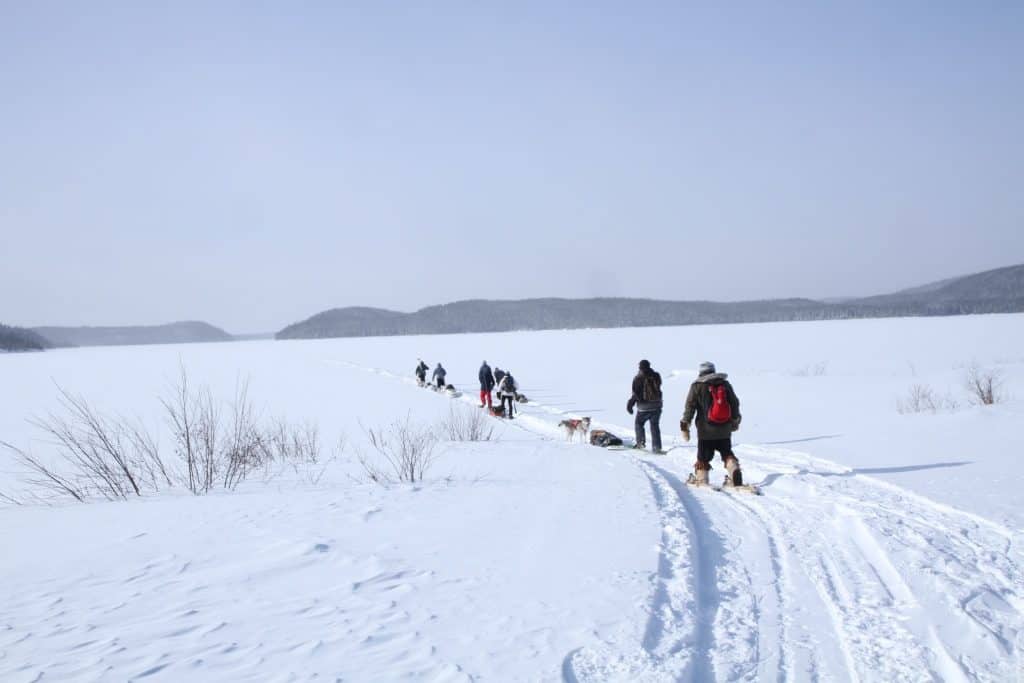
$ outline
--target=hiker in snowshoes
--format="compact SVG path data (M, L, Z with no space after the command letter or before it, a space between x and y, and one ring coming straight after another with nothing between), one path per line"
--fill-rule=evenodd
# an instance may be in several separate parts
M478 376L480 384L480 407L492 408L492 400L491 393L497 383L490 367L485 359L479 371Z
M741 420L739 401L725 373L719 373L712 362L703 362L700 367L698 376L689 389L680 426L685 440L690 441L690 424L693 420L697 427L698 444L693 481L698 484L708 484L708 475L715 452L720 453L727 471L725 485L743 486L743 480L739 462L732 450L731 434L739 428Z
M645 426L649 421L653 453L663 453L660 428L660 421L663 405L661 385L662 381L660 374L653 370L649 361L645 359L639 362L639 370L632 382L632 394L627 403L627 412L632 415L636 408L635 427L635 448L642 449L646 447Z
M433 380L438 391L444 389L446 385L445 379L446 375L446 371L440 362L439 362L433 372L432 377L432 382Z
M510 372L503 372L501 381L498 383L497 396L503 407L505 417L509 419L514 419L514 404L518 388L515 380L512 376Z
M418 359L418 364L415 370L415 375L417 379L417 384L420 386L424 386L426 383L426 374L429 369L429 367L424 363L422 359Z

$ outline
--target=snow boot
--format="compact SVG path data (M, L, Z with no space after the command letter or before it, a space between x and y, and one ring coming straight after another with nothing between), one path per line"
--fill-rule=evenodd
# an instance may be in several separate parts
M699 460L694 463L694 472L690 477L688 483L699 486L705 486L709 485L708 474L711 468L710 463L705 463Z
M733 455L725 457L725 467L727 472L724 484L726 486L743 486L743 478L738 459Z

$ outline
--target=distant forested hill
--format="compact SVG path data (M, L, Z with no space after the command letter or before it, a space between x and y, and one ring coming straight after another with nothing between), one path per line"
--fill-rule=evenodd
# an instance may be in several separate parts
M0 351L20 351L43 350L51 346L49 341L33 330L0 324Z
M234 338L225 331L204 322L187 321L154 326L96 327L44 327L34 328L36 332L42 335L56 346L142 345L222 341L229 341Z
M1024 264L946 280L888 295L828 302L808 299L790 299L741 302L667 301L616 298L572 299L547 298L512 301L471 300L430 307L411 313L361 307L331 309L289 326L277 333L277 339L396 335L555 329L627 327L883 317L943 315L1024 311Z

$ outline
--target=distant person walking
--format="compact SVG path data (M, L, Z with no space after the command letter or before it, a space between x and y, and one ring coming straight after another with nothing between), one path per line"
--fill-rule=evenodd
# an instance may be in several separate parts
M426 384L426 374L429 368L422 359L418 359L418 364L415 370L415 376L416 376L418 385L422 386Z
M732 449L731 434L739 428L741 420L740 403L726 374L717 372L714 363L705 362L700 365L697 379L692 383L688 393L680 426L685 440L690 441L690 422L695 421L698 436L697 459L694 465L694 481L699 484L706 484L715 452L720 453L727 472L725 485L743 486L743 481L739 463Z
M440 362L439 362L433 372L432 379L438 389L443 389L446 385L445 379L446 377L446 371Z
M478 374L480 385L480 407L492 408L492 400L491 393L496 385L496 381L491 369L486 360L484 360Z
M632 382L632 391L631 396L627 403L627 412L632 415L636 408L635 427L635 448L642 449L646 447L645 425L650 422L652 449L654 453L663 453L660 426L660 421L663 405L663 400L661 387L662 381L660 374L653 370L649 361L645 359L639 362L639 370Z
M498 386L497 395L500 402L501 402L505 412L505 416L509 419L514 419L514 404L518 387L510 372L505 372Z

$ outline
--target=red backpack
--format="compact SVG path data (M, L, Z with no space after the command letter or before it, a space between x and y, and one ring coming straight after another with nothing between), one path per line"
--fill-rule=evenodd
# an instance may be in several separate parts
M719 385L708 386L711 397L711 404L707 412L706 418L709 423L716 424L725 424L730 422L732 417L731 410L725 385L719 383Z

